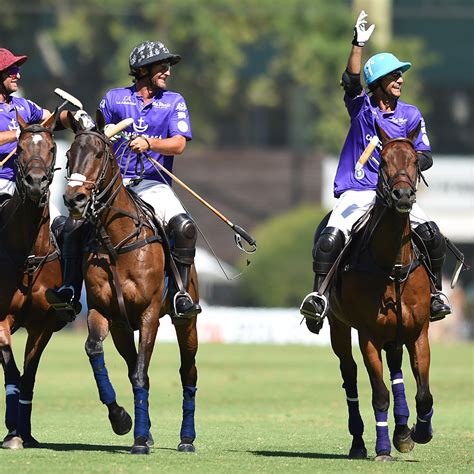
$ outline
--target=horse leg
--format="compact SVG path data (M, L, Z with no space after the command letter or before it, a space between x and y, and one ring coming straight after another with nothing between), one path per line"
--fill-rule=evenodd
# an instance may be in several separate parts
M17 431L23 441L23 447L27 448L38 447L40 443L31 435L31 424L32 406L35 380L41 356L53 333L53 326L48 328L44 327L39 330L29 331L25 350L24 367L23 374L20 380L20 393L18 411L18 427Z
M85 345L85 350L88 356L93 371L101 402L107 406L108 410L108 416L114 432L119 435L123 435L129 432L132 426L132 421L130 416L123 407L119 406L116 401L116 395L109 378L105 363L103 347L103 342L107 336L109 331L109 324L106 318L96 310L92 309L88 315L88 336ZM134 345L132 339L132 346Z
M180 373L181 382L183 390L182 415L182 422L180 432L180 442L178 445L177 450L181 452L196 452L193 443L196 437L195 426L195 403L197 376L197 371L195 361L198 346L197 331L197 317L191 319L185 324L175 325L181 360Z
M18 414L20 377L20 373L15 361L11 345L11 336L10 327L6 319L0 322L0 353L1 361L4 372L5 389L6 393L5 418L5 422L8 432L3 441L2 447L10 449L20 449L24 447L21 439L17 434L18 420Z
M150 454L150 448L149 442L150 434L149 401L149 383L148 370L156 339L157 332L159 324L159 308L153 308L151 305L142 315L139 333L140 333L136 366L131 376L132 385L134 396L134 414L135 418L134 429L134 443L131 450L131 454Z
M388 424L389 392L383 380L383 368L381 354L381 348L374 345L363 332L359 331L359 344L364 361L369 377L372 389L372 404L374 411L376 423L376 447L375 445L376 456L375 461L390 461L394 459L390 456L391 449L391 445L389 437Z
M411 360L411 366L417 385L416 401L417 419L416 423L411 431L411 437L415 443L422 444L428 443L433 438L431 421L433 413L433 398L430 392L429 385L430 350L427 327L426 325L417 340L413 343L407 345Z
M387 364L389 368L394 404L393 410L395 422L395 428L393 436L393 443L395 447L399 452L404 453L410 452L414 448L414 443L410 435L410 430L408 426L409 410L406 399L404 382L401 367L402 363L403 347L398 347L394 344L386 347L386 354Z

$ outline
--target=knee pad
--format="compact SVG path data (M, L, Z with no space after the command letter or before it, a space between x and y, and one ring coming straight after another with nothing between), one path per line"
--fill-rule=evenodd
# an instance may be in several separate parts
M420 224L414 230L425 243L428 254L431 261L432 269L436 270L441 268L444 262L446 254L446 247L447 249L446 241L440 230L435 222L431 221Z
M345 240L344 234L340 229L333 227L326 227L321 233L313 249L313 272L318 273L327 274L343 248Z
M171 218L168 224L168 230L169 236L172 242L172 253L176 260L182 263L188 264L192 264L195 254L195 246L197 238L197 229L192 219L186 214L179 214Z

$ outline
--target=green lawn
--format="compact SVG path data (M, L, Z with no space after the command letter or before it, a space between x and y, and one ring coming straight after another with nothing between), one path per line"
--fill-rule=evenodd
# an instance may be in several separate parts
M86 334L64 331L55 335L46 351L37 377L33 413L33 434L43 445L38 449L0 452L2 472L17 469L21 472L203 472L380 472L384 471L425 472L473 472L474 411L473 406L473 373L474 345L433 345L432 350L431 390L435 399L434 438L428 445L418 446L410 453L403 455L392 451L398 462L386 464L348 460L346 456L350 446L344 393L342 389L337 360L328 347L250 345L223 345L203 344L198 351L198 369L199 373L196 420L198 433L196 455L175 452L179 439L181 391L178 373L179 362L177 344L161 344L156 347L150 371L151 389L150 402L155 446L150 456L132 456L128 454L132 441L132 433L121 437L114 435L108 422L106 408L99 402L92 374L83 347ZM133 402L124 364L112 346L111 340L106 340L106 362L120 402L131 412ZM359 392L366 429L365 438L370 457L374 455L375 433L368 380L357 348L355 352L359 368ZM407 364L404 371L413 423L415 387ZM17 358L21 359L25 334L14 335ZM4 396L0 408L4 410Z

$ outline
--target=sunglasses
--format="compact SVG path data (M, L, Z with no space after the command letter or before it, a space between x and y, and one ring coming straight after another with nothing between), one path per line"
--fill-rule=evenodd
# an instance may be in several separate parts
M171 64L169 63L160 63L158 64L157 65L157 70L159 73L163 73L168 72L171 68Z
M13 66L5 70L5 75L8 77L12 78L16 78L20 72L20 67L18 66Z
M394 80L396 80L400 78L403 74L401 70L397 70L388 74L388 78L389 77Z

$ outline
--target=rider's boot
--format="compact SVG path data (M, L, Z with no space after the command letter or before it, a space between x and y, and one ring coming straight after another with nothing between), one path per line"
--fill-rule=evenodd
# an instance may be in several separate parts
M344 245L345 239L343 232L339 229L334 227L326 227L321 233L314 246L313 251L313 269L315 276L313 291L305 297L300 307L300 313L304 316L308 331L318 334L322 327L324 318L328 309L327 290L322 293L319 290L327 275L341 251Z
M198 303L194 303L188 292L190 283L191 267L193 263L196 250L197 231L194 223L188 215L183 213L177 215L170 219L168 226L169 235L172 243L172 256L176 264L183 286L183 291L179 291L177 283L172 299L174 315L180 318L191 318L196 316L202 311L201 307Z
M52 225L52 230L55 236L61 252L61 258L62 278L63 284L59 289L51 288L46 289L46 298L55 312L58 321L72 322L80 312L82 308L80 300L83 278L82 266L83 244L83 227L84 220L76 220L63 216L59 216L54 221Z
M443 301L442 284L442 268L446 254L446 241L435 222L431 221L418 225L415 230L417 234L423 239L431 264L431 268L434 278L434 285L436 289L435 293L431 294L430 315L430 321L437 321L445 318L445 316L451 313L451 308L448 302Z

